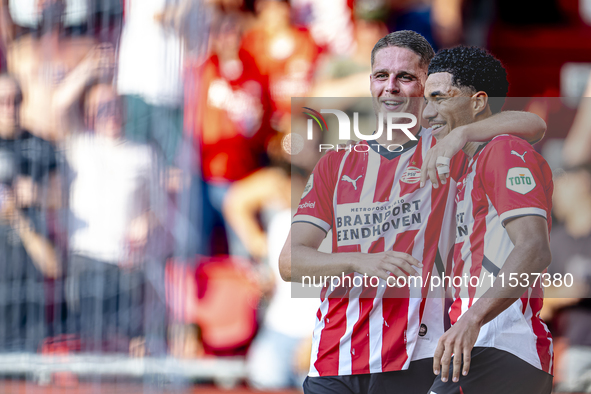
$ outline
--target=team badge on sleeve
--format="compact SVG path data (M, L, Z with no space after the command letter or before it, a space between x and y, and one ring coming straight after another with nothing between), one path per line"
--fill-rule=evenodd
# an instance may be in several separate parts
M536 184L533 176L531 172L528 168L522 167L515 167L508 170L506 181L506 187L511 190L523 195L528 193L536 187Z
M302 199L310 192L313 187L314 174L311 174L306 185L304 189L304 191L301 197Z

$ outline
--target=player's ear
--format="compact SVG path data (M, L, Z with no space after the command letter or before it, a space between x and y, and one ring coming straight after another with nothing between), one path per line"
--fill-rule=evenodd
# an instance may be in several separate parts
M475 116L479 114L486 109L486 108L488 104L488 96L486 92L482 91L477 91L471 98L471 102L473 113Z

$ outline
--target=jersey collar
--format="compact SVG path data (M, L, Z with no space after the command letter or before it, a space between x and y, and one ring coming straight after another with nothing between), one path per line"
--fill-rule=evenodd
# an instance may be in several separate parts
M417 146L422 136L424 129L422 126L421 129L417 135L418 140L411 140L406 143L402 146L402 150L397 149L396 151L389 151L386 146L381 145L374 140L365 141L374 151L389 160L395 159L402 154L412 149Z

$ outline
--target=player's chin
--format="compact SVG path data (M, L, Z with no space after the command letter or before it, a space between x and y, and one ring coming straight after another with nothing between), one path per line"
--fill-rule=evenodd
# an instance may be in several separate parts
M447 125L446 125L436 129L432 129L432 134L434 138L438 141L442 139L449 134L449 133Z

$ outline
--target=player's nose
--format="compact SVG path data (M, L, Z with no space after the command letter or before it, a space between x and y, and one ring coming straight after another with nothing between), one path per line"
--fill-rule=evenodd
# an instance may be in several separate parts
M391 94L396 94L400 92L400 88L398 79L395 75L391 75L387 82L385 91Z
M423 111L422 115L423 119L430 120L436 117L437 116L437 112L434 105L433 105L431 101L426 101L426 104L423 110Z

